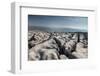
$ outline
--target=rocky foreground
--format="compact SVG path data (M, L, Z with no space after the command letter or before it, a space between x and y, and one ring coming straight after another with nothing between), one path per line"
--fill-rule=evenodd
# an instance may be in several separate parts
M52 60L67 59L74 59L87 58L88 56L88 33L86 32L51 32L35 31L29 31L28 34L28 60Z

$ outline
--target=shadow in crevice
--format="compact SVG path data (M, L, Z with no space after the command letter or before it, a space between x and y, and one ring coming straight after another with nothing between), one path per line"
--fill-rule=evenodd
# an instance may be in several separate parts
M58 50L59 54L64 54L65 55L70 59L76 59L78 58L70 53L72 52L69 52L69 51L65 49L65 47L61 45L61 43L58 39L54 37L53 39L55 40L58 46L59 50L59 52Z

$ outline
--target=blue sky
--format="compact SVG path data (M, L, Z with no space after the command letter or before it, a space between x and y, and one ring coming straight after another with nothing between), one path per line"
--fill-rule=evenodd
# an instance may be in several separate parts
M44 26L42 27L56 28L61 28L74 29L84 30L88 30L88 18L86 17L70 16L47 16L43 15L45 16L41 15L28 15L28 26L42 26L40 27Z

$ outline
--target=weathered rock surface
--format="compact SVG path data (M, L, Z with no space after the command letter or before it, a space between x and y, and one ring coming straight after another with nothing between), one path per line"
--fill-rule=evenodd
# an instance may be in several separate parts
M50 32L36 31L29 31L28 36L28 60L51 60L66 59L71 59L86 58L88 57L88 37L87 32L70 32L72 33L68 32L52 32L48 33Z
M69 58L65 56L67 55L62 55L64 54L60 55L60 59L67 59Z

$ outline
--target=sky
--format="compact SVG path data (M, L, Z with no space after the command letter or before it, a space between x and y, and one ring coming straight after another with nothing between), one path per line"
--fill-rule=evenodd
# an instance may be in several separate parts
M53 16L39 15L28 15L28 26L38 26L42 27L55 28L62 28L71 29L82 30L86 30L87 32L88 28L88 17L84 17L74 16Z

